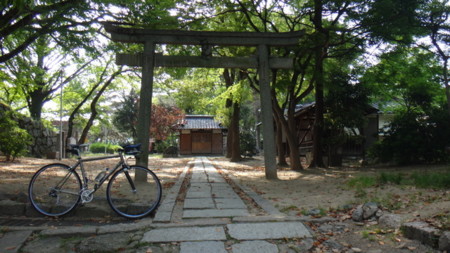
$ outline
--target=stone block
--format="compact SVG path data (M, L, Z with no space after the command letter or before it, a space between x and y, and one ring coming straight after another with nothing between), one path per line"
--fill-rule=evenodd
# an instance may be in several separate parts
M27 239L32 233L32 231L30 230L27 230L23 231L17 231L5 233L0 239L0 252L8 253L19 252L20 249Z
M25 212L25 204L14 201L7 199L5 200L1 200L0 203L0 213L1 215L16 216L20 216L24 214Z
M167 242L171 242L194 241L217 241L226 240L226 236L223 227L214 226L210 227L183 227L163 228L151 230L145 233L142 239L142 243Z
M245 253L249 252L268 253L278 253L279 251L276 245L265 241L245 241L240 243L232 245L232 249L233 253Z
M450 231L446 231L440 236L439 241L439 250L444 251L450 252Z
M273 239L296 238L301 238L312 237L308 229L300 222L268 222L266 223L253 223L235 224L231 224L227 225L228 231L230 236L238 240L260 240Z
M225 249L224 243L219 241L206 241L204 242L182 242L180 246L180 253L194 253L205 252L224 253L228 253Z
M402 221L400 216L395 214L385 213L380 217L378 221L380 226L388 228L393 228L395 229L400 228L401 224Z
M439 230L428 225L427 223L423 222L409 222L404 224L403 223L402 227L405 237L419 241L434 248L438 248L439 236L440 231Z

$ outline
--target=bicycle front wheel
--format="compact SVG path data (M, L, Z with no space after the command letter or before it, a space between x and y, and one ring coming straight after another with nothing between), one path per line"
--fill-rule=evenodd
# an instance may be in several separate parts
M161 198L162 190L160 182L156 175L147 168L139 166L131 166L128 168L123 168L116 172L109 181L107 188L107 200L112 209L118 214L127 218L134 219L143 217L149 214L157 208Z
M82 185L79 175L68 166L63 164L51 164L43 167L35 173L30 182L28 190L29 199L33 207L40 213L47 216L57 217L67 214L76 207L80 200L80 193Z

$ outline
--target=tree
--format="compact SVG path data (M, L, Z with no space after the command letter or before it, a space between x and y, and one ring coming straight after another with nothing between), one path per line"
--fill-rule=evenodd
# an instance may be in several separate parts
M41 117L42 109L45 103L51 100L58 89L62 86L68 83L83 72L86 67L90 64L91 60L79 65L68 75L66 69L75 58L67 52L60 51L62 48L55 48L50 45L55 42L49 37L41 36L18 56L11 60L5 63L6 68L4 74L8 76L7 80L8 84L2 84L17 91L15 92L21 95L16 99L23 99L26 103L31 117L38 121Z
M88 1L80 0L60 0L54 1L46 0L37 2L24 0L17 0L15 1L3 1L4 5L0 13L0 63L6 62L21 53L41 37L50 35L67 44L77 43L84 40L83 35L94 30L91 25L101 17L94 14ZM11 45L12 40L16 41Z
M431 41L432 47L423 43L421 43L421 46L435 53L440 59L442 63L441 74L441 81L446 89L445 92L447 99L447 109L450 116L450 83L448 70L449 68L450 51L448 46L450 42L450 37L449 33L450 29L450 2L447 0L433 0L424 6L420 11L422 26L425 29L426 33Z
M113 123L117 129L125 133L133 139L137 139L136 125L137 121L138 101L139 98L137 93L133 89L127 94L123 94L122 99L120 102L115 103L114 107L116 108L114 112L113 119Z
M151 113L152 123L150 130L150 135L158 141L163 141L167 139L176 129L177 125L183 117L184 115L180 109L174 106L159 104L153 104L152 107L152 115Z
M402 47L398 47L390 52L386 52L380 56L380 62L376 65L367 69L361 80L368 85L370 85L373 92L373 100L376 101L381 109L392 111L400 111L404 110L409 111L427 111L427 108L442 105L444 94L439 78L440 67L435 55L420 48Z
M88 120L85 126L84 127L80 137L78 141L78 143L82 144L87 142L87 138L89 131L92 126L94 122L94 121L99 113L97 109L97 105L100 99L105 91L119 75L123 73L122 67L119 67L119 68L112 73L111 73L107 79L102 78L103 74L101 75L99 79L94 86L99 88L96 93L90 104L90 115ZM108 67L105 67L105 72L107 68Z

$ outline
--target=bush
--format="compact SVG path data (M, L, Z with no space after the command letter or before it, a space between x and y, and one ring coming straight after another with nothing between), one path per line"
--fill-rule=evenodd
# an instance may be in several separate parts
M256 147L256 139L251 133L247 132L242 132L244 133L240 133L240 151L242 155L246 156L250 156L256 155L257 152Z
M32 141L31 135L25 130L20 128L17 122L12 119L11 116L6 113L0 119L0 129L2 129L0 132L0 151L4 153L6 157L6 161L14 161L16 158L25 154L27 150L28 145L30 145Z
M111 144L103 143L92 143L90 146L90 151L93 153L105 153L105 149L107 154L114 154L120 147L121 146Z
M155 144L155 151L158 153L164 153L166 149L167 149L171 146L169 142L167 141L157 141Z
M412 111L400 113L389 126L388 130L384 131L385 138L380 142L374 145L369 153L375 158L379 158L381 162L394 162L403 165L418 163L435 163L447 161L449 157L446 152L446 148L450 143L450 117L447 112L441 109L432 111L428 114Z

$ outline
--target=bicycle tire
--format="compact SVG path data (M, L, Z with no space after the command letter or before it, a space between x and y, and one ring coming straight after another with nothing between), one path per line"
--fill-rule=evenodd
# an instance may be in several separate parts
M76 171L71 171L69 166L62 164L50 164L41 168L35 173L30 181L28 191L29 200L36 211L44 215L52 217L57 217L62 216L72 211L80 201L80 194L82 186L81 179Z
M147 168L140 166L131 166L128 168L122 168L113 175L109 181L107 188L107 199L110 206L118 215L131 219L137 219L146 216L155 210L158 206L161 200L162 188L159 180L155 173ZM136 180L135 176L138 171L143 173L140 175L146 175L145 180ZM134 185L134 191L132 185Z

